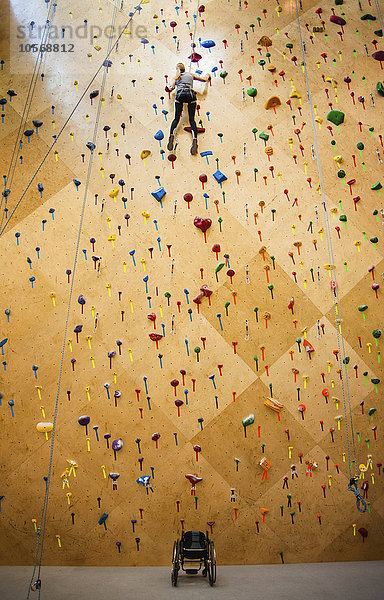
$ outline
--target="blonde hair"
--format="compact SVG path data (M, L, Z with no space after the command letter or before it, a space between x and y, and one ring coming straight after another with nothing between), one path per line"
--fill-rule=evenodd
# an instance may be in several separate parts
M182 73L186 72L185 71L185 67L183 63L178 63L176 66L178 73L175 78L175 82L176 81L180 80Z

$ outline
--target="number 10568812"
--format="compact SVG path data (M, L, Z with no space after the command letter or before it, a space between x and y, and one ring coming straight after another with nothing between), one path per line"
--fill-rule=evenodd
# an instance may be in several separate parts
M34 53L39 52L43 53L44 52L74 52L74 43L64 44L55 43L53 44L19 44L19 52L32 52Z

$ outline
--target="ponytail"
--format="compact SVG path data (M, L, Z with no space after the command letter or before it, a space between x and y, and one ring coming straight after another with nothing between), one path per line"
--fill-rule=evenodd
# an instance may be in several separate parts
M185 67L183 63L178 63L176 66L178 73L175 77L175 82L179 81L181 79L181 75L185 72Z

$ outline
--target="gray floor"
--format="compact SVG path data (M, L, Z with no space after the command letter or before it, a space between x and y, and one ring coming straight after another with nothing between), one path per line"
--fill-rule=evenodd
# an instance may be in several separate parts
M216 585L210 589L208 582L200 576L180 576L177 589L170 586L170 569L161 567L136 568L132 567L43 567L41 600L78 600L85 598L92 600L105 600L109 598L116 600L165 600L180 598L191 600L245 600L253 598L263 600L379 600L384 598L383 583L384 561L370 562L328 563L287 565L231 566L218 568ZM0 600L23 600L27 598L28 585L32 572L31 567L0 567ZM38 598L38 592L31 592L30 599Z

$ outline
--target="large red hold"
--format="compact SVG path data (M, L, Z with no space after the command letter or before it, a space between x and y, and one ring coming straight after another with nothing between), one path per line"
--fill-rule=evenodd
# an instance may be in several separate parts
M151 340L156 342L156 347L158 350L158 343L162 338L163 336L161 334L155 333L150 333L149 336Z
M330 18L330 22L331 22L343 27L346 23L345 19L341 17L336 15L332 15Z

